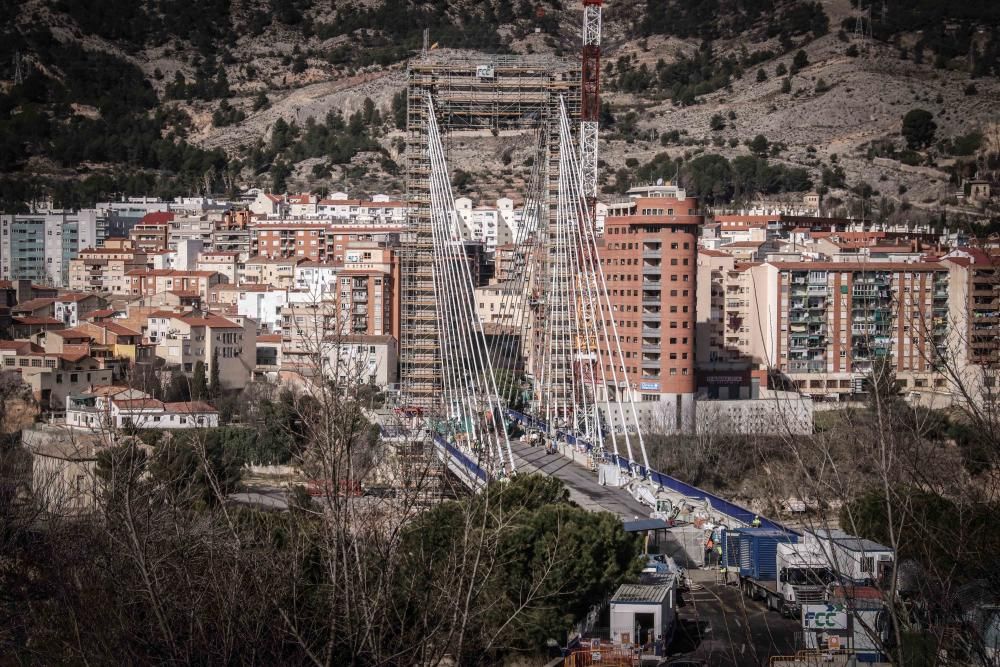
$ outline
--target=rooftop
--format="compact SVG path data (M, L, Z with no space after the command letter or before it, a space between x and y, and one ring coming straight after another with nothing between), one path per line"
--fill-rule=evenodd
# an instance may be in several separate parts
M671 586L667 584L657 585L629 584L621 585L609 601L613 604L622 603L630 603L663 604L667 599Z

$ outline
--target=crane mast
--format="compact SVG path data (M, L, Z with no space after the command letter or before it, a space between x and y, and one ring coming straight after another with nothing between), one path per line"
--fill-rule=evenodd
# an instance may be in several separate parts
M588 200L591 215L594 215L594 205L596 201L598 180L598 126L600 111L600 69L602 0L583 0L582 62L580 148L580 167L582 179L582 192Z

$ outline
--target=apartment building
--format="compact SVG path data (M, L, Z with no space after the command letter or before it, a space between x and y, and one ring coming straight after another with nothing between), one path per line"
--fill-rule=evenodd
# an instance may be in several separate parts
M238 287L236 304L237 314L257 321L260 332L281 332L282 310L289 305L289 295L288 290L281 288L275 288L265 285L250 285Z
M141 269L128 272L125 281L129 294L142 297L150 297L161 294L170 293L181 295L195 295L204 301L208 301L209 292L211 288L226 281L226 277L216 271L188 271L164 269L160 270Z
M901 390L927 395L948 393L948 381L936 371L941 355L948 353L949 331L950 267L938 262L904 263L860 262L767 262L750 269L753 287L750 318L752 355L774 375L817 400L847 401L867 392L868 377L882 363L893 365Z
M196 267L197 271L205 271L219 273L226 279L222 282L236 283L238 280L238 270L241 263L239 253L231 251L204 251L198 257Z
M162 251L168 249L171 226L170 221L174 218L174 214L169 212L162 213L151 213L146 216L129 231L129 238L137 249L146 252Z
M171 250L177 250L187 242L199 242L195 247L197 253L203 248L210 247L216 230L216 219L211 219L207 216L185 216L176 218L172 221L168 237L167 248ZM191 261L195 261L194 256Z
M652 425L654 419L663 428L673 431L689 430L693 421L695 386L695 351L697 299L697 248L699 229L704 220L695 198L688 197L684 190L672 185L631 188L627 200L609 203L601 258L612 310L606 317L614 318L624 358L618 366L624 366L628 385L647 424ZM614 350L605 350L607 360L617 357ZM613 369L609 363L605 371L610 378Z
M340 268L334 264L306 261L295 266L294 275L294 289L305 292L308 298L314 300L335 299L337 291L337 274Z
M133 271L147 269L147 255L135 248L133 243L127 239L110 239L105 239L103 248L88 248L80 251L79 257L69 262L69 288L75 291L97 291L115 294L131 294L125 275Z
M950 319L954 326L952 346L961 366L971 365L992 369L1000 366L1000 258L975 248L962 248L951 251L942 258L942 263L950 268L952 292L950 302L952 309Z
M251 227L251 252L255 255L268 258L292 258L322 262L326 260L327 252L327 233L328 225L324 223L310 223L285 220L254 223Z
M255 364L256 350L256 324L252 320L241 318L236 321L210 313L204 312L185 315L171 314L166 331L157 337L157 356L165 360L167 365L178 367L186 374L193 373L196 364L200 361L205 365L206 377L211 377L216 363L220 382L223 388L232 389L243 388L251 378Z
M32 214L0 215L0 279L7 280L25 279L54 286L63 287L69 283L69 264L78 255L80 248L79 218L76 212L62 211L47 211L42 213Z
M242 273L239 278L240 283L252 285L269 285L274 287L288 289L294 287L297 265L307 260L295 257L285 257L273 258L265 256L255 256L248 259L243 266Z
M390 336L374 336L363 335L341 337L336 345L327 346L326 373L342 384L368 384L382 388L398 383L398 348L396 340Z

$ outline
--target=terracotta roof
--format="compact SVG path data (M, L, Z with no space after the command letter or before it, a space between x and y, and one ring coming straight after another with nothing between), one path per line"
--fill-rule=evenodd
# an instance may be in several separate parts
M110 317L113 316L116 311L110 308L108 309L100 309L92 311L83 317L86 319Z
M150 212L143 216L140 221L140 224L160 224L167 223L173 220L176 215L172 212Z
M119 336L138 336L142 335L138 332L116 323L104 323L97 326L101 326L108 331Z
M716 250L705 248L698 248L698 254L713 257L727 257L731 258L733 256L730 254L720 250Z
M88 352L82 351L77 352L67 352L57 355L60 358L66 361L75 363L81 360L90 356Z
M163 318L186 317L192 314L193 311L184 311L180 312L165 310L158 310L147 314L147 318Z
M241 326L228 319L210 313L203 316L199 314L195 314L185 317L174 317L191 326L205 326L211 328L242 328Z
M114 401L118 407L126 409L164 409L164 403L154 398L139 398L137 399L123 399Z
M14 323L24 325L42 325L51 326L64 325L64 321L53 318L45 317L24 316L26 317L12 317Z
M164 403L163 405L167 412L190 414L193 413L218 413L217 409L213 406L205 402L199 401L192 401L188 402L178 402Z
M65 329L52 331L51 334L56 335L65 339L74 338L83 338L92 339L91 335L81 330L73 328L67 328Z
M257 343L280 343L282 339L281 334L264 334L256 336Z
M77 302L92 298L100 298L93 294L77 292L73 292L59 295L53 300L57 302Z
M11 350L20 353L20 354L32 352L42 352L44 349L30 341L24 340L0 340L0 350Z
M47 306L54 305L56 299L52 298L37 298L35 299L31 299L20 304L15 305L12 309L12 312L30 312Z

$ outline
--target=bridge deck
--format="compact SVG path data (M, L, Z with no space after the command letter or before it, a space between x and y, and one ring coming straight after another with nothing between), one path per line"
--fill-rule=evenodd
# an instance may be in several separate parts
M609 511L624 519L645 518L649 516L651 509L636 500L627 492L621 489L599 485L596 475L585 468L560 454L547 454L542 446L532 446L518 442L512 442L518 471L529 472L536 472L561 479L568 489L572 500L584 508L593 511Z

